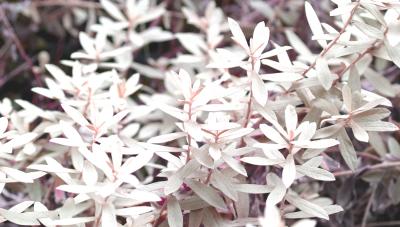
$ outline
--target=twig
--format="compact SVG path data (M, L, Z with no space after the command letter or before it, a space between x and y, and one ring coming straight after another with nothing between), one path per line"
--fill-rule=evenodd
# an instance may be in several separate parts
M245 120L243 126L243 128L246 128L247 127L250 120L252 107L252 99L253 93L251 88L249 95L249 100L247 104L247 108L245 116Z
M355 14L356 10L360 4L360 0L356 0L356 4L352 10L349 17L346 21L339 33L329 44L329 45L325 47L318 57L314 61L301 75L304 77L311 69L315 67L316 63L318 58L325 56L328 52L338 41L342 35L346 30L346 29L350 24Z
M283 213L285 206L286 197L288 193L288 191L287 189L283 198L280 202L279 209L282 215L283 215Z
M362 157L366 159L374 160L375 161L382 162L382 159L375 155L371 154L367 152L370 149L366 149L366 150L361 152L357 152L357 156ZM336 153L340 151L338 150L329 150L329 149L324 152L326 153Z
M153 225L154 227L158 226L161 222L162 221L161 219L163 215L163 212L166 211L167 208L168 198L167 199L162 206L160 210L159 215L155 221L154 221Z
M352 67L366 55L378 48L380 48L384 43L384 41L380 39L376 39L372 44L372 45L357 56L357 58L352 61L338 76L341 77ZM386 27L384 31L384 35L385 37L388 31L388 28Z
M372 45L372 46L368 48L358 55L357 58L352 61L339 75L338 75L340 79L349 69L350 69L359 61L366 55L368 54L375 49L380 47L380 46L384 43L379 41L381 40L376 40Z
M17 67L7 74L2 76L1 80L0 81L0 88L4 86L4 84L5 84L14 77L18 75L22 72L26 70L30 67L27 62L25 62Z
M367 221L368 215L369 217L369 212L371 208L372 204L376 189L376 184L373 188L369 199L363 216L361 227L366 227Z
M2 6L0 6L0 20L3 21L5 28L9 33L18 51L21 56L29 66L39 86L43 85L40 79L40 75L34 70L34 65L32 60L28 55L22 45L16 33L11 24L7 18L6 14Z
M400 161L396 161L398 162L394 162L382 163L370 166L367 166L361 169L355 171L349 170L337 172L333 173L335 177L346 176L356 174L361 172L362 171L374 170L381 169L396 167L399 167L400 165Z

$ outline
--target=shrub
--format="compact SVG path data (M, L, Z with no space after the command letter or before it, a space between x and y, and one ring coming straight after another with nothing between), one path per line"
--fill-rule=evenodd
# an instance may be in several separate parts
M66 71L51 63L45 66L49 76L44 78L45 86L34 87L32 91L61 105L57 110L47 109L20 99L15 100L3 99L0 107L1 159L0 175L3 195L16 201L0 211L1 219L21 225L134 226L285 226L316 226L316 220L329 220L330 215L343 211L342 206L335 204L337 195L324 191L322 181L334 181L337 176L367 173L364 177L371 186L371 199L386 177L398 179L373 170L399 167L399 145L394 137L387 134L383 137L378 132L398 131L397 123L390 118L391 99L398 94L398 87L381 74L387 67L400 67L399 24L398 1L377 0L333 1L335 5L331 11L332 23L321 23L311 3L305 2L305 16L312 32L311 41L302 41L288 21L283 33L288 42L279 44L270 40L276 27L274 20L278 17L289 19L289 15L274 13L266 2L252 1L251 5L269 19L269 23L258 22L249 36L234 19L226 18L224 11L211 0L201 15L189 1L181 10L187 23L179 28L166 4L145 0L137 1L131 0L121 1L101 0L102 11L90 27L90 32L79 32L79 41L83 50L72 53L70 59L61 61ZM399 202L398 181L385 180L393 205ZM154 51L156 46L162 46L160 52L149 56L162 56L157 59L140 59L144 51ZM371 206L371 200L361 223L365 226ZM375 160L375 165L356 156L369 157ZM366 147L369 142L369 152L353 146ZM229 32L232 39L225 38Z

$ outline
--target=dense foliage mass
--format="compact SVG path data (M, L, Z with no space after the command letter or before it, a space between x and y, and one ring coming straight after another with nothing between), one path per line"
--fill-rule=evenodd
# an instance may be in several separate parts
M400 91L399 86L394 84L398 79L400 63L400 1L394 0L271 1L193 1L101 0L100 2L86 1L32 1L1 3L0 16L5 41L1 51L5 61L13 61L5 55L13 49L15 62L21 59L32 78L32 95L24 99L14 91L11 98L4 97L0 104L0 180L1 196L0 221L20 225L71 226L173 226L217 226L312 227L319 223L325 226L367 226L368 222L393 221L400 212L400 181L398 174L400 163L400 146L397 141L398 119L390 113ZM53 23L41 20L49 8L62 10L59 29L69 37L78 40L81 48L57 63L48 52L41 52L32 59L13 24L20 13L37 25ZM4 76L0 82L2 87L19 74L21 70Z

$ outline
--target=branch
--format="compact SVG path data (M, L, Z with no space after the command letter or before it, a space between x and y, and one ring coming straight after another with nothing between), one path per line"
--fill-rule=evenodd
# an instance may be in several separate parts
M25 61L28 65L36 80L39 86L43 86L41 81L40 76L34 69L34 65L32 60L28 55L22 45L21 42L16 34L16 33L8 19L6 15L6 13L2 6L0 6L0 19L3 23L6 29L10 35L13 42L15 44L19 54Z
M317 59L326 55L331 48L336 44L342 35L350 24L355 14L356 10L359 6L360 4L360 0L356 0L356 4L352 10L349 17L346 21L344 25L337 36L330 42L328 46L326 46L320 54L314 61L301 75L304 77L311 69L315 67Z
M341 171L333 173L335 177L347 176L351 175L358 174L364 171L374 170L390 168L395 167L400 167L400 161L395 161L397 162L390 162L382 163L370 166L367 166L363 168L359 169L355 171L348 170L344 171Z
M373 200L376 190L377 186L375 185L373 188L369 199L363 216L361 227L366 227L367 225L367 221L369 214L372 204Z

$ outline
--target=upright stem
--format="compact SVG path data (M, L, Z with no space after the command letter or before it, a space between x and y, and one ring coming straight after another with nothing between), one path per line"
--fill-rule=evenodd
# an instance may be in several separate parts
M317 58L324 57L328 52L338 41L347 28L350 24L355 14L356 10L359 6L360 4L360 0L356 0L356 4L352 10L349 17L346 21L339 33L329 44L330 45L326 46ZM317 59L315 59L313 63L301 74L303 77L313 68L315 67Z

